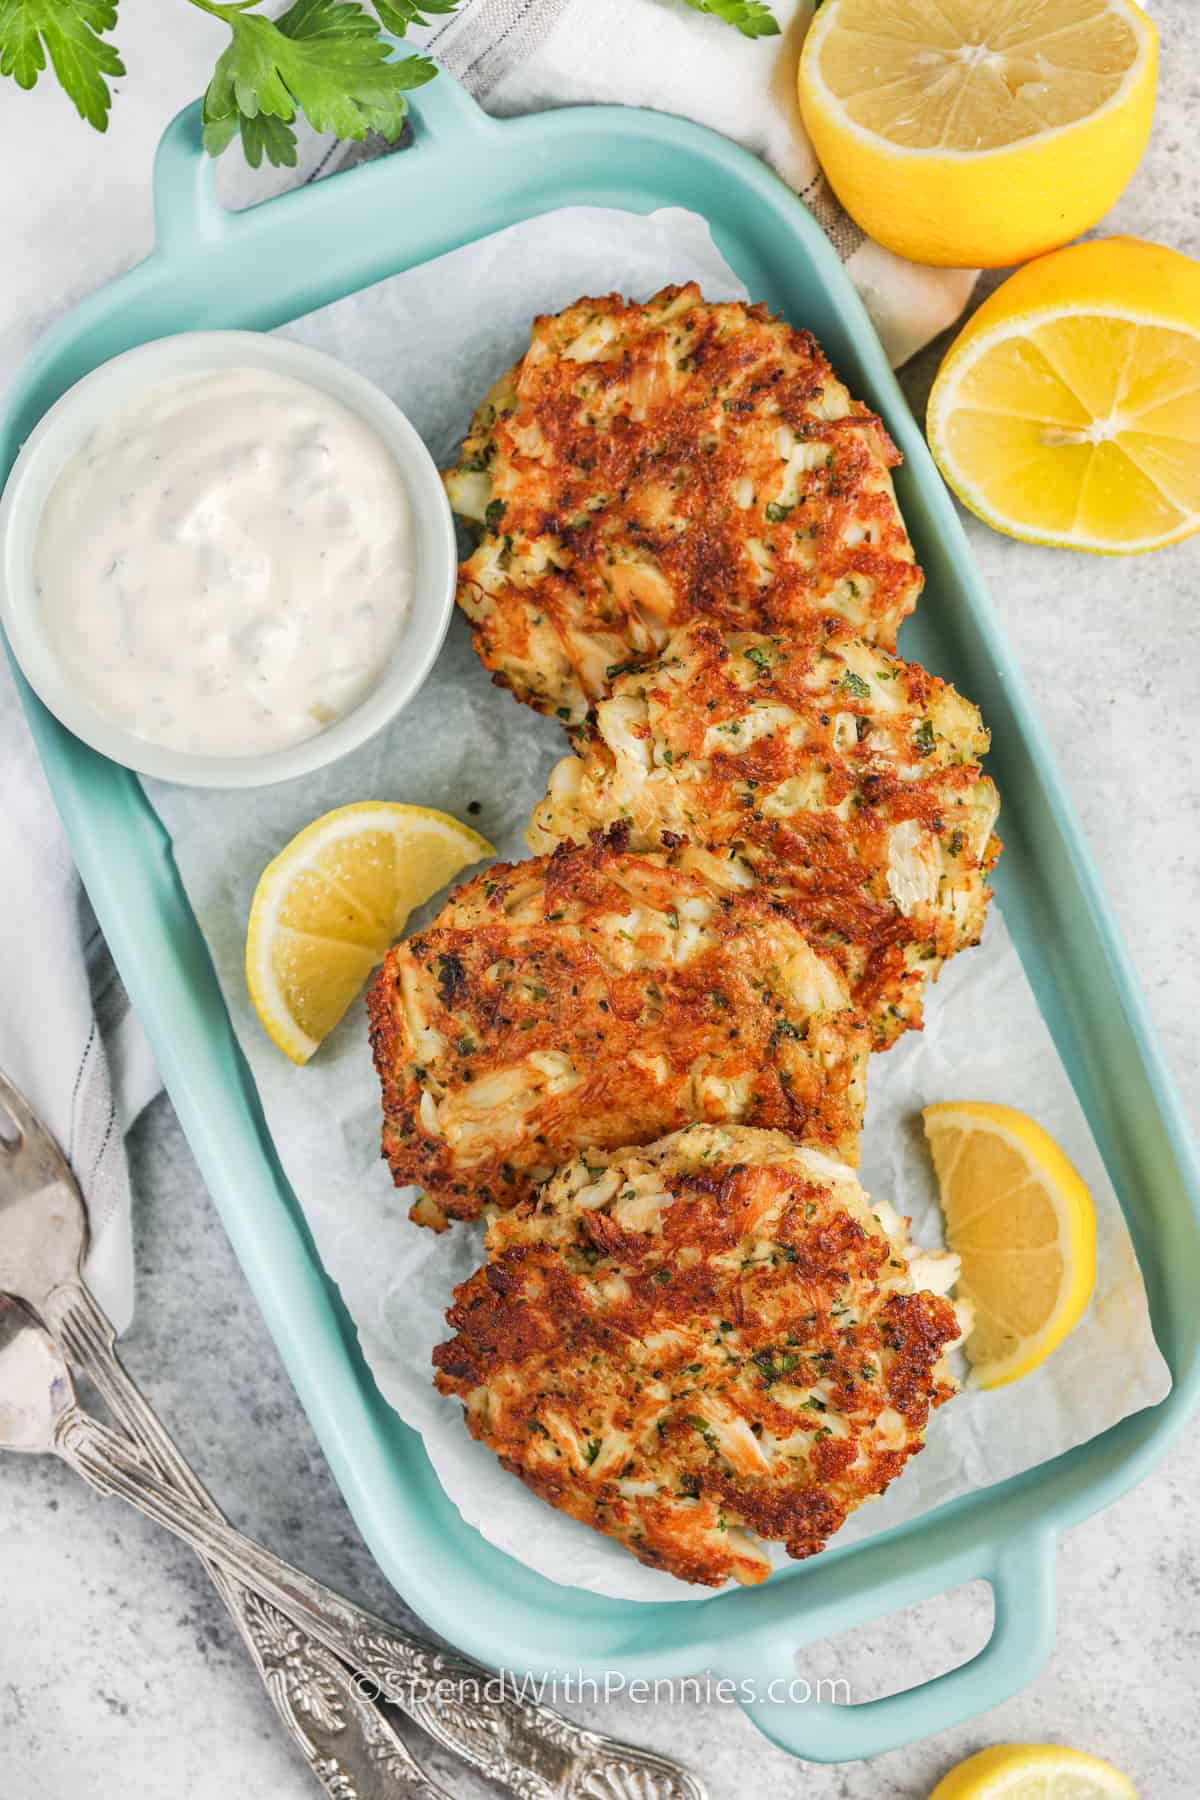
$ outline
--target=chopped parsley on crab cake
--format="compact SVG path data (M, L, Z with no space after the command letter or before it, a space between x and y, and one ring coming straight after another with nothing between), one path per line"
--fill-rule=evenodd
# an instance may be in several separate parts
M811 335L744 303L707 304L693 285L667 288L643 305L614 295L584 300L534 322L529 350L484 398L446 485L454 508L479 534L478 546L459 570L458 601L474 627L475 647L496 681L538 709L576 726L628 661L657 652L675 627L700 616L731 629L788 631L811 619L836 616L889 649L921 590L923 579L896 502L890 471L901 459L879 418L848 395Z
M829 620L787 636L723 632L704 622L681 628L656 660L621 676L575 737L576 753L558 764L526 837L536 853L621 821L635 847L656 848L667 834L686 837L749 867L785 901L800 928L838 960L871 1026L875 1049L886 1049L906 1028L921 1027L924 989L946 959L980 940L990 891L986 878L999 853L996 789L979 765L990 741L975 707L949 684L859 638L849 626Z
M520 1202L578 1151L651 1141L694 1121L745 1123L780 1129L856 1163L870 1039L837 961L805 937L773 894L743 865L686 844L634 853L618 828L521 864L496 864L458 888L433 923L391 950L368 996L373 1048L384 1101L383 1149L397 1183L423 1189L412 1217L434 1227Z
M945 1353L970 1323L945 1294L958 1274L957 1257L908 1250L905 1221L869 1200L849 1167L774 1132L735 1126L694 1125L642 1148L580 1152L531 1201L491 1220L485 1264L456 1289L447 1319L455 1335L433 1352L438 1389L461 1400L468 1429L538 1496L621 1544L648 1566L705 1586L762 1581L771 1570L765 1545L780 1541L793 1559L818 1553L860 1503L884 1491L922 1446L930 1413L957 1390Z

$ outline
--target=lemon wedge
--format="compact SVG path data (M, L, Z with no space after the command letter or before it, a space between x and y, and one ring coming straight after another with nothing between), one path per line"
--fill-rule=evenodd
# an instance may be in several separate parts
M948 1102L926 1106L922 1115L940 1189L948 1247L961 1257L960 1291L974 1306L974 1325L964 1345L978 1387L993 1388L1018 1380L1040 1365L1071 1331L1088 1303L1095 1277L1095 1214L1088 1190L1061 1150L1040 1126L1015 1108L983 1102Z
M404 926L409 914L471 865L496 854L484 837L446 814L423 807L387 802L360 802L330 811L302 830L264 870L252 899L247 935L246 974L251 1000L270 1039L294 1062L304 1064L335 1027Z
M1132 0L824 0L807 35L798 70L801 113L820 162L844 207L870 237L915 262L963 267L1007 267L1066 243L1102 218L1127 184L1146 146L1154 108L1157 59L1156 29Z
M1169 544L1200 529L1200 261L1136 239L1114 237L1071 246L1020 269L981 306L947 353L930 395L927 417L928 442L943 474L960 499L993 527L1018 538L1095 552L1132 554Z
M1052 1745L1011 1744L991 1747L974 1754L949 1772L935 1788L929 1800L1136 1800L1136 1790L1128 1778L1107 1762L1080 1751Z

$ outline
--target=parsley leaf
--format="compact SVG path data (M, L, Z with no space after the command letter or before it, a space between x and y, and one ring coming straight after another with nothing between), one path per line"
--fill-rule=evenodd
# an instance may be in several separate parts
M759 0L685 0L687 4L697 11L734 26L742 35L752 38L778 35L780 28L769 8Z
M111 100L108 80L126 73L117 50L98 35L116 28L117 0L0 0L0 75L12 77L22 89L33 89L48 57L61 86L81 117L99 131L106 131Z
M301 111L316 130L359 141L374 130L393 143L400 134L406 110L405 92L432 79L437 69L419 54L396 59L376 20L358 0L298 0L276 21L251 10L259 0L190 0L191 4L228 25L233 39L218 61L203 106L204 143L211 154L220 154L240 131L245 156L256 168L265 156L271 164L296 164L295 116ZM103 35L116 27L118 0L0 0L0 73L30 90L48 63L82 118L98 130L106 130L111 103L110 80L126 73L119 54ZM459 0L377 0L374 10L388 31L402 37L410 25L453 12Z
M377 23L353 0L297 0L277 21L204 0L204 8L220 16L230 27L233 41L219 59L203 103L204 141L211 154L220 154L240 128L246 158L257 167L264 153L272 164L295 165L296 149L292 121L300 110L315 130L359 141L372 129L392 142L400 135L406 110L405 91L431 80L437 71L428 59L415 55L394 61Z
M398 37L404 37L410 24L427 25L431 22L427 15L444 15L454 12L459 0L372 0L385 30Z
M752 1360L757 1366L766 1385L784 1379L794 1371L799 1361L798 1353L781 1351L768 1348L753 1353Z

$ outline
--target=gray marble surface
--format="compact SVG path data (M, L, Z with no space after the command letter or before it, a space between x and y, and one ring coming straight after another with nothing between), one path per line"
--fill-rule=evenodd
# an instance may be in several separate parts
M109 1800L133 1790L145 1800L224 1800L235 1794L302 1800L315 1791L249 1676L240 1644L191 1556L114 1502L101 1503L59 1466L11 1459L0 1471L0 1796L21 1800ZM1139 561L1105 561L1021 547L968 520L970 538L1044 719L1193 1117L1200 1087L1193 915L1200 886L1200 739L1195 726L1200 648L1200 540ZM810 1795L842 1800L919 1800L954 1760L989 1741L1051 1739L1085 1746L1118 1762L1151 1800L1193 1800L1200 1761L1200 1445L1189 1431L1144 1485L1066 1537L1059 1552L1059 1640L1050 1664L1029 1690L972 1724L869 1764L800 1766L763 1741L734 1707L613 1705L582 1711L605 1728L683 1756L705 1772L714 1800ZM405 1610L374 1567L347 1514L209 1203L168 1103L160 1098L132 1135L140 1302L127 1359L237 1523L334 1585L401 1621ZM198 87L210 48L208 22L180 7L177 30L142 23L123 35L132 74L101 162L49 90L26 99L5 86L0 121L9 243L43 270L37 301L0 317L0 348L20 347L69 299L106 279L145 229L144 156L162 121ZM1149 154L1107 225L1200 254L1195 148L1200 31L1194 0L1155 0L1164 47L1160 101ZM973 1653L989 1628L986 1593L969 1590L810 1652L808 1676L846 1677L856 1699L901 1686ZM489 1791L421 1746L453 1795L472 1800ZM905 372L910 399L920 408L942 345ZM130 48L152 49L156 79Z

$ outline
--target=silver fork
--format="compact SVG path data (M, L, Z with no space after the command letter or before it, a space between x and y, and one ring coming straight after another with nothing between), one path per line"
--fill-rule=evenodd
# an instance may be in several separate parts
M525 1800L576 1800L592 1794L627 1800L707 1800L702 1783L679 1763L584 1728L504 1683L482 1666L394 1628L256 1546L256 1568L274 1573L256 1587L232 1577L215 1555L202 1559L238 1627L277 1711L326 1790L338 1800L390 1800L401 1793L427 1800L450 1800L420 1766L387 1718L370 1701L381 1697L400 1708L437 1742ZM66 1158L17 1089L0 1073L0 1293L15 1294L39 1316L78 1367L88 1375L121 1427L167 1484L221 1525L222 1514L115 1353L115 1332L81 1278L88 1226L82 1197ZM304 1596L294 1618L279 1600L290 1593Z

